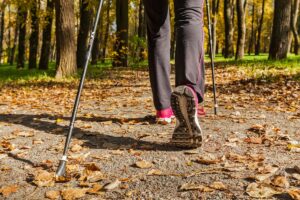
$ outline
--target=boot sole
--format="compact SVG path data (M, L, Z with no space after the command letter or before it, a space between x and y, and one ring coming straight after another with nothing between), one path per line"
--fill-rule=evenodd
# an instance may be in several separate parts
M179 124L175 129L171 141L171 143L178 147L183 148L197 148L202 146L202 131L198 121L197 113L194 95L190 88L186 86L178 86L172 94L171 99L171 105L174 113Z

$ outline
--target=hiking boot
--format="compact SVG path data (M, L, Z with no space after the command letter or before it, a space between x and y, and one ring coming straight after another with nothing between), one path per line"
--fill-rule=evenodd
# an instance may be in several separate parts
M156 116L156 122L160 124L170 124L175 117L173 113L172 108L168 108L166 109L157 111Z
M183 148L196 148L201 147L202 143L202 131L198 119L198 109L197 107L198 103L198 99L196 94L193 89L187 86L178 86L172 94L171 99L171 103L173 111L177 120L176 125L171 141L175 146Z

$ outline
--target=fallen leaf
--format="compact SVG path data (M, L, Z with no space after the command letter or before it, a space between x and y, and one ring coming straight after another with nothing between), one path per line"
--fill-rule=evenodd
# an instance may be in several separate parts
M209 187L214 189L217 190L227 190L227 186L226 186L221 182L213 182Z
M40 187L49 187L54 186L55 182L55 178L54 174L48 172L44 170L38 170L35 174L33 183Z
M276 194L280 194L280 192L278 192L271 187L272 186L261 184L256 183L252 183L250 184L249 184L246 190L246 193L250 196L256 198L269 198Z
M81 146L77 144L76 144L71 147L71 151L75 153L78 152L79 152L83 149L82 146Z
M287 147L289 151L294 152L300 152L300 142L296 141L290 141Z
M119 181L118 179L113 182L108 184L103 188L106 190L113 190L117 188L117 186L118 188L121 183L121 181Z
M7 155L7 154L0 154L0 160L8 156Z
M293 200L300 200L300 189L291 189L289 190L288 191L289 196L290 195Z
M32 144L43 144L45 142L43 140L39 139L34 139L32 142Z
M102 185L98 184L94 184L92 188L88 189L87 192L89 194L99 194L99 191L104 187Z
M217 158L215 155L211 154L206 154L208 155L203 155L198 157L198 158L192 161L202 164L208 165L220 163L222 162L222 159L221 158Z
M249 161L249 157L247 156L245 156L234 153L230 152L232 153L230 153L226 156L227 158L228 159L235 162L244 163Z
M153 169L151 170L146 174L150 176L152 175L156 175L157 176L162 175L162 171L161 171L157 169Z
M190 151L185 151L184 154L188 155L192 155L199 154L199 150L188 150Z
M14 131L12 134L16 136L25 137L33 137L34 136L34 132L30 131L32 132L25 131L21 131L17 130L18 131Z
M263 141L262 138L258 137L249 137L245 139L244 138L244 142L254 144L262 144Z
M203 192L212 192L215 190L209 187L198 184L188 183L186 183L182 185L179 190L182 191L186 191L197 190Z
M88 189L84 189L72 188L67 188L69 189L65 189L61 191L62 198L65 200L72 200L81 198L85 196L87 192Z
M4 186L0 188L0 192L4 197L8 197L11 193L13 193L17 192L18 188L18 186L16 185L12 185L8 186Z
M296 173L298 174L294 173L292 175L293 178L300 181L300 174Z
M14 144L12 144L9 142L5 140L2 140L0 144L4 150L11 151L15 149L15 148Z
M143 169L148 169L152 167L154 165L152 163L145 161L139 161L135 163L135 167Z
M272 185L283 188L289 188L290 185L289 182L285 176L276 176L272 181Z
M60 191L48 191L45 193L45 197L53 200L58 199L60 196Z

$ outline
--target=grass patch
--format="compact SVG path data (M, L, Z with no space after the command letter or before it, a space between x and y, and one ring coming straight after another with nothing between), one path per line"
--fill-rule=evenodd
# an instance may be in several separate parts
M300 80L300 56L289 55L287 59L280 61L274 61L268 60L268 54L262 54L258 56L252 55L246 55L243 60L235 61L235 58L226 59L221 55L216 55L215 60L216 68L223 67L237 67L246 73L246 75L252 78L264 79L275 77L281 75L287 76L291 76L295 79ZM15 65L11 66L6 64L0 65L0 84L11 83L19 83L41 81L57 81L55 78L55 63L50 63L49 70L39 70L17 69ZM100 78L105 76L105 71L112 68L112 64L111 60L107 60L103 63L100 62L95 65L89 67L87 77L93 79ZM146 60L138 63L132 64L129 66L133 69L147 68L148 64ZM82 70L79 70L79 75L62 80L60 81L71 81L78 78L80 75ZM205 60L208 64L210 61L209 56L205 56ZM174 65L174 60L170 62Z

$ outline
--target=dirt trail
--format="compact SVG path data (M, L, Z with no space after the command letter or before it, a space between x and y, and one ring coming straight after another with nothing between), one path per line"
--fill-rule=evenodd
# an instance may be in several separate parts
M168 142L175 124L167 125L156 125L153 118L154 113L148 80L147 71L105 71L105 78L88 81L85 88L76 125L69 166L70 179L62 183L54 182L51 178L55 170L62 151L70 113L75 95L77 83L37 82L5 86L0 89L0 162L0 199L43 199L47 197L73 199L76 195L82 199L245 199L251 199L261 190L269 189L273 196L266 199L292 199L288 193L300 187L300 172L296 170L300 165L300 149L296 142L300 140L300 83L281 78L274 82L260 81L245 79L244 73L233 68L217 69L220 112L218 116L212 115L211 85L208 81L206 109L208 115L200 120L203 127L205 141L203 147L195 151L186 151L172 147ZM256 184L261 185L260 189L256 188Z

